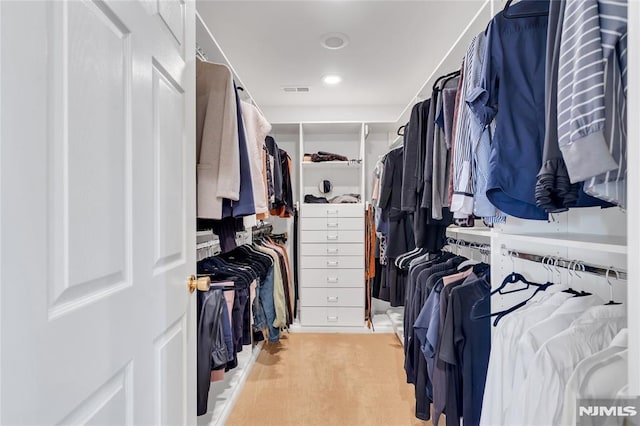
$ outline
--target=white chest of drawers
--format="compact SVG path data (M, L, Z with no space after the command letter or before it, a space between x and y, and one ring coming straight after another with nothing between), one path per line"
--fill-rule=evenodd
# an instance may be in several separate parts
M302 326L363 326L365 313L364 241L365 237L364 208L361 204L328 205L324 204L316 205L304 204L301 211L300 236L301 247L300 254L300 317Z

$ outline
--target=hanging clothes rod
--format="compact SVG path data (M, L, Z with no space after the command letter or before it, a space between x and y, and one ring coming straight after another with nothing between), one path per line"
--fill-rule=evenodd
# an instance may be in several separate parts
M526 253L514 250L510 250L504 245L502 245L503 254L517 258L538 263L542 263L555 268L560 267L573 270L580 272L585 272L600 276L619 278L621 280L627 280L627 271L622 270L615 267L606 267L599 265L594 265L583 262L579 260L573 260L550 256L541 256L536 254Z
M252 229L252 235L253 239L255 239L263 237L272 234L273 229L273 225L268 223L265 223L260 226L254 227Z
M473 250L478 250L482 257L482 261L486 263L490 263L491 246L488 244L474 242L470 242L462 239L457 239L452 237L448 237L446 241L448 246L456 247L457 254L460 254L459 248L467 248Z
M196 56L200 58L200 59L204 61L208 61L208 58L203 48L197 44L196 45Z
M486 250L490 251L491 247L489 244L480 243L474 242L470 242L463 239L459 239L451 237L447 238L447 245L455 245L460 247L464 247L472 249L482 250Z

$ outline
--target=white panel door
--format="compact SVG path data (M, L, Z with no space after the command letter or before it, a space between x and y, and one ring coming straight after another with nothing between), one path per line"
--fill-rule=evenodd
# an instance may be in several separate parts
M0 1L1 60L0 230L1 242L0 330L1 356L0 425L126 425L195 424L195 298L187 293L186 279L195 269L194 37L195 7L192 1L175 0L89 1Z

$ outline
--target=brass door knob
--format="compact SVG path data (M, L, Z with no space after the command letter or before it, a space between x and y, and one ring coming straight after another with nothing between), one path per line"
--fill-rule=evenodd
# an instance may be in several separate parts
M210 287L211 281L209 276L205 277L197 278L193 275L190 275L188 282L188 289L190 293L193 293L196 289L202 291L208 291Z

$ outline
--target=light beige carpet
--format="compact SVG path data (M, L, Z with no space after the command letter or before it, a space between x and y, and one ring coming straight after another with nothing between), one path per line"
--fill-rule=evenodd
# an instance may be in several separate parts
M403 367L403 349L394 334L305 334L285 334L279 344L265 345L227 422L229 426L277 425L308 426L312 425L357 426L432 425L414 418L415 403L413 386L406 383L406 378Z

